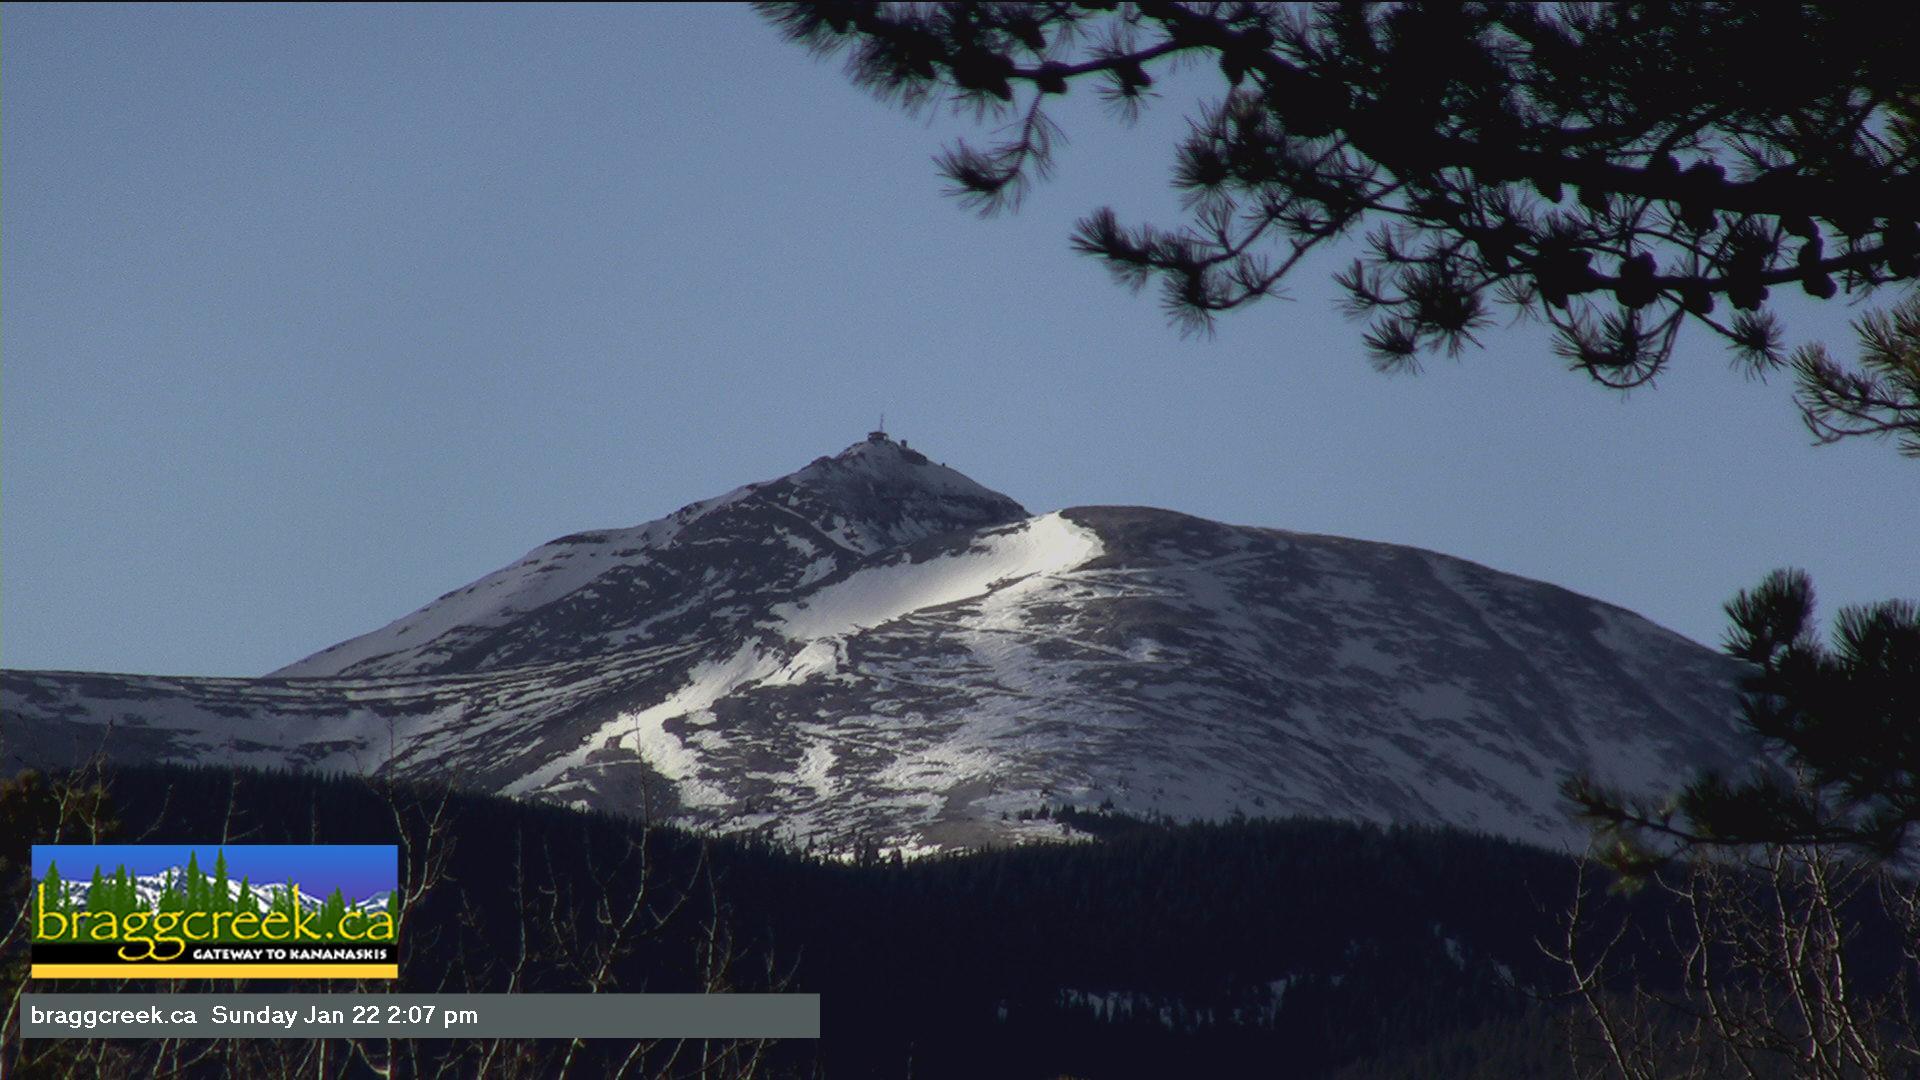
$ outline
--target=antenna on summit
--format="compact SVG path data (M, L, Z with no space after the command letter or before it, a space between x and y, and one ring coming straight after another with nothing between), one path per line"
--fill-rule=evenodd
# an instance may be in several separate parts
M868 434L868 441L876 443L889 441L885 430L884 423L884 411L880 415L879 426Z

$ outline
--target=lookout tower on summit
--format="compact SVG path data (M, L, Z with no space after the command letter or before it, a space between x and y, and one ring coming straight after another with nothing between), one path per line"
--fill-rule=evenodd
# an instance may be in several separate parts
M878 427L867 435L866 442L870 444L890 445L896 445L909 461L915 463L925 463L926 459L917 452L910 450L906 440L893 440L887 433L884 426L884 414L882 414Z

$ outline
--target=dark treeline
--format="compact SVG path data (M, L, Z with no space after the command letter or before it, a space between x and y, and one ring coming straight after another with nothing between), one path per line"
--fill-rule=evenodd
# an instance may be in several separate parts
M403 991L657 991L789 989L823 994L823 1040L681 1052L675 1071L725 1050L773 1075L894 1076L1437 1075L1434 1061L1474 1058L1466 1048L1489 1044L1514 1061L1564 1061L1564 1036L1550 995L1565 977L1537 945L1555 940L1576 883L1573 860L1512 842L1445 829L1386 829L1327 821L1250 821L1170 827L1106 818L1103 839L915 860L820 861L750 839L706 839L617 817L359 779L140 766L108 775L104 841L167 843L401 843L403 894L430 885L400 908ZM477 1064L489 1050L476 1043L336 1050L332 1069L348 1075L395 1055L396 1075L464 1054ZM493 1049L488 1071L550 1074L561 1045ZM592 1076L615 1067L633 1048L598 1042L577 1047L573 1070ZM9 880L20 875L28 832L1 821ZM209 1055L209 1071L231 1070L258 1046ZM655 1046L635 1072L659 1071L675 1048ZM1612 917L1655 905L1645 898L1610 901ZM21 976L23 942L9 942L8 977ZM42 989L105 988L60 982Z

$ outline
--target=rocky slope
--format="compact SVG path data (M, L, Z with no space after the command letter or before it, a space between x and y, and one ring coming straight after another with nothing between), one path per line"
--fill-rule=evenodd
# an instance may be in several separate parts
M0 740L16 760L56 763L97 751L119 756L446 777L470 787L843 847L861 838L912 851L1059 834L1019 812L1060 802L1179 817L1312 814L1376 821L1448 822L1559 847L1583 842L1554 793L1560 775L1581 768L1639 789L1669 786L1685 767L1738 755L1730 661L1618 607L1417 548L1222 524L1144 507L1086 507L1038 515L889 439L875 437L777 480L747 486L638 528L568 535L400 620L255 680L8 671L0 681Z

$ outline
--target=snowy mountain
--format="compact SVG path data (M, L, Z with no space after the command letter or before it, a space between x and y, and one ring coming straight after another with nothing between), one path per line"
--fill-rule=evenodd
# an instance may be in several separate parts
M635 528L574 534L554 540L516 562L377 631L349 640L272 673L281 676L465 673L495 670L521 664L602 656L641 643L736 632L761 614L750 598L796 594L871 555L936 536L1028 517L1020 505L891 440L867 442L780 479L743 487Z
M1439 554L1392 545L1237 526L1141 507L1084 507L1039 515L879 435L780 479L747 486L637 528L569 535L387 626L255 680L8 671L0 682L5 749L31 762L69 761L98 749L132 760L214 761L453 779L479 789L843 846L861 838L912 851L1060 835L1057 824L1021 820L1020 811L1063 802L1184 818L1313 814L1374 821L1448 822L1554 846L1584 844L1555 792L1561 774L1579 768L1639 789L1666 788L1689 767L1741 756L1730 660L1607 603Z
M188 869L183 866L175 866L158 872L134 876L133 881L135 893L141 907L157 909L162 896L171 888L184 892ZM391 893L381 892L358 899L347 899L347 907L369 913L386 911L391 898ZM263 910L280 891L293 887L291 882L248 883L248 887ZM61 891L78 906L84 907L92 884L90 879L65 879ZM298 897L300 908L319 912L324 906L327 896L312 894L303 885ZM244 884L238 879L228 881L228 895L237 900Z

